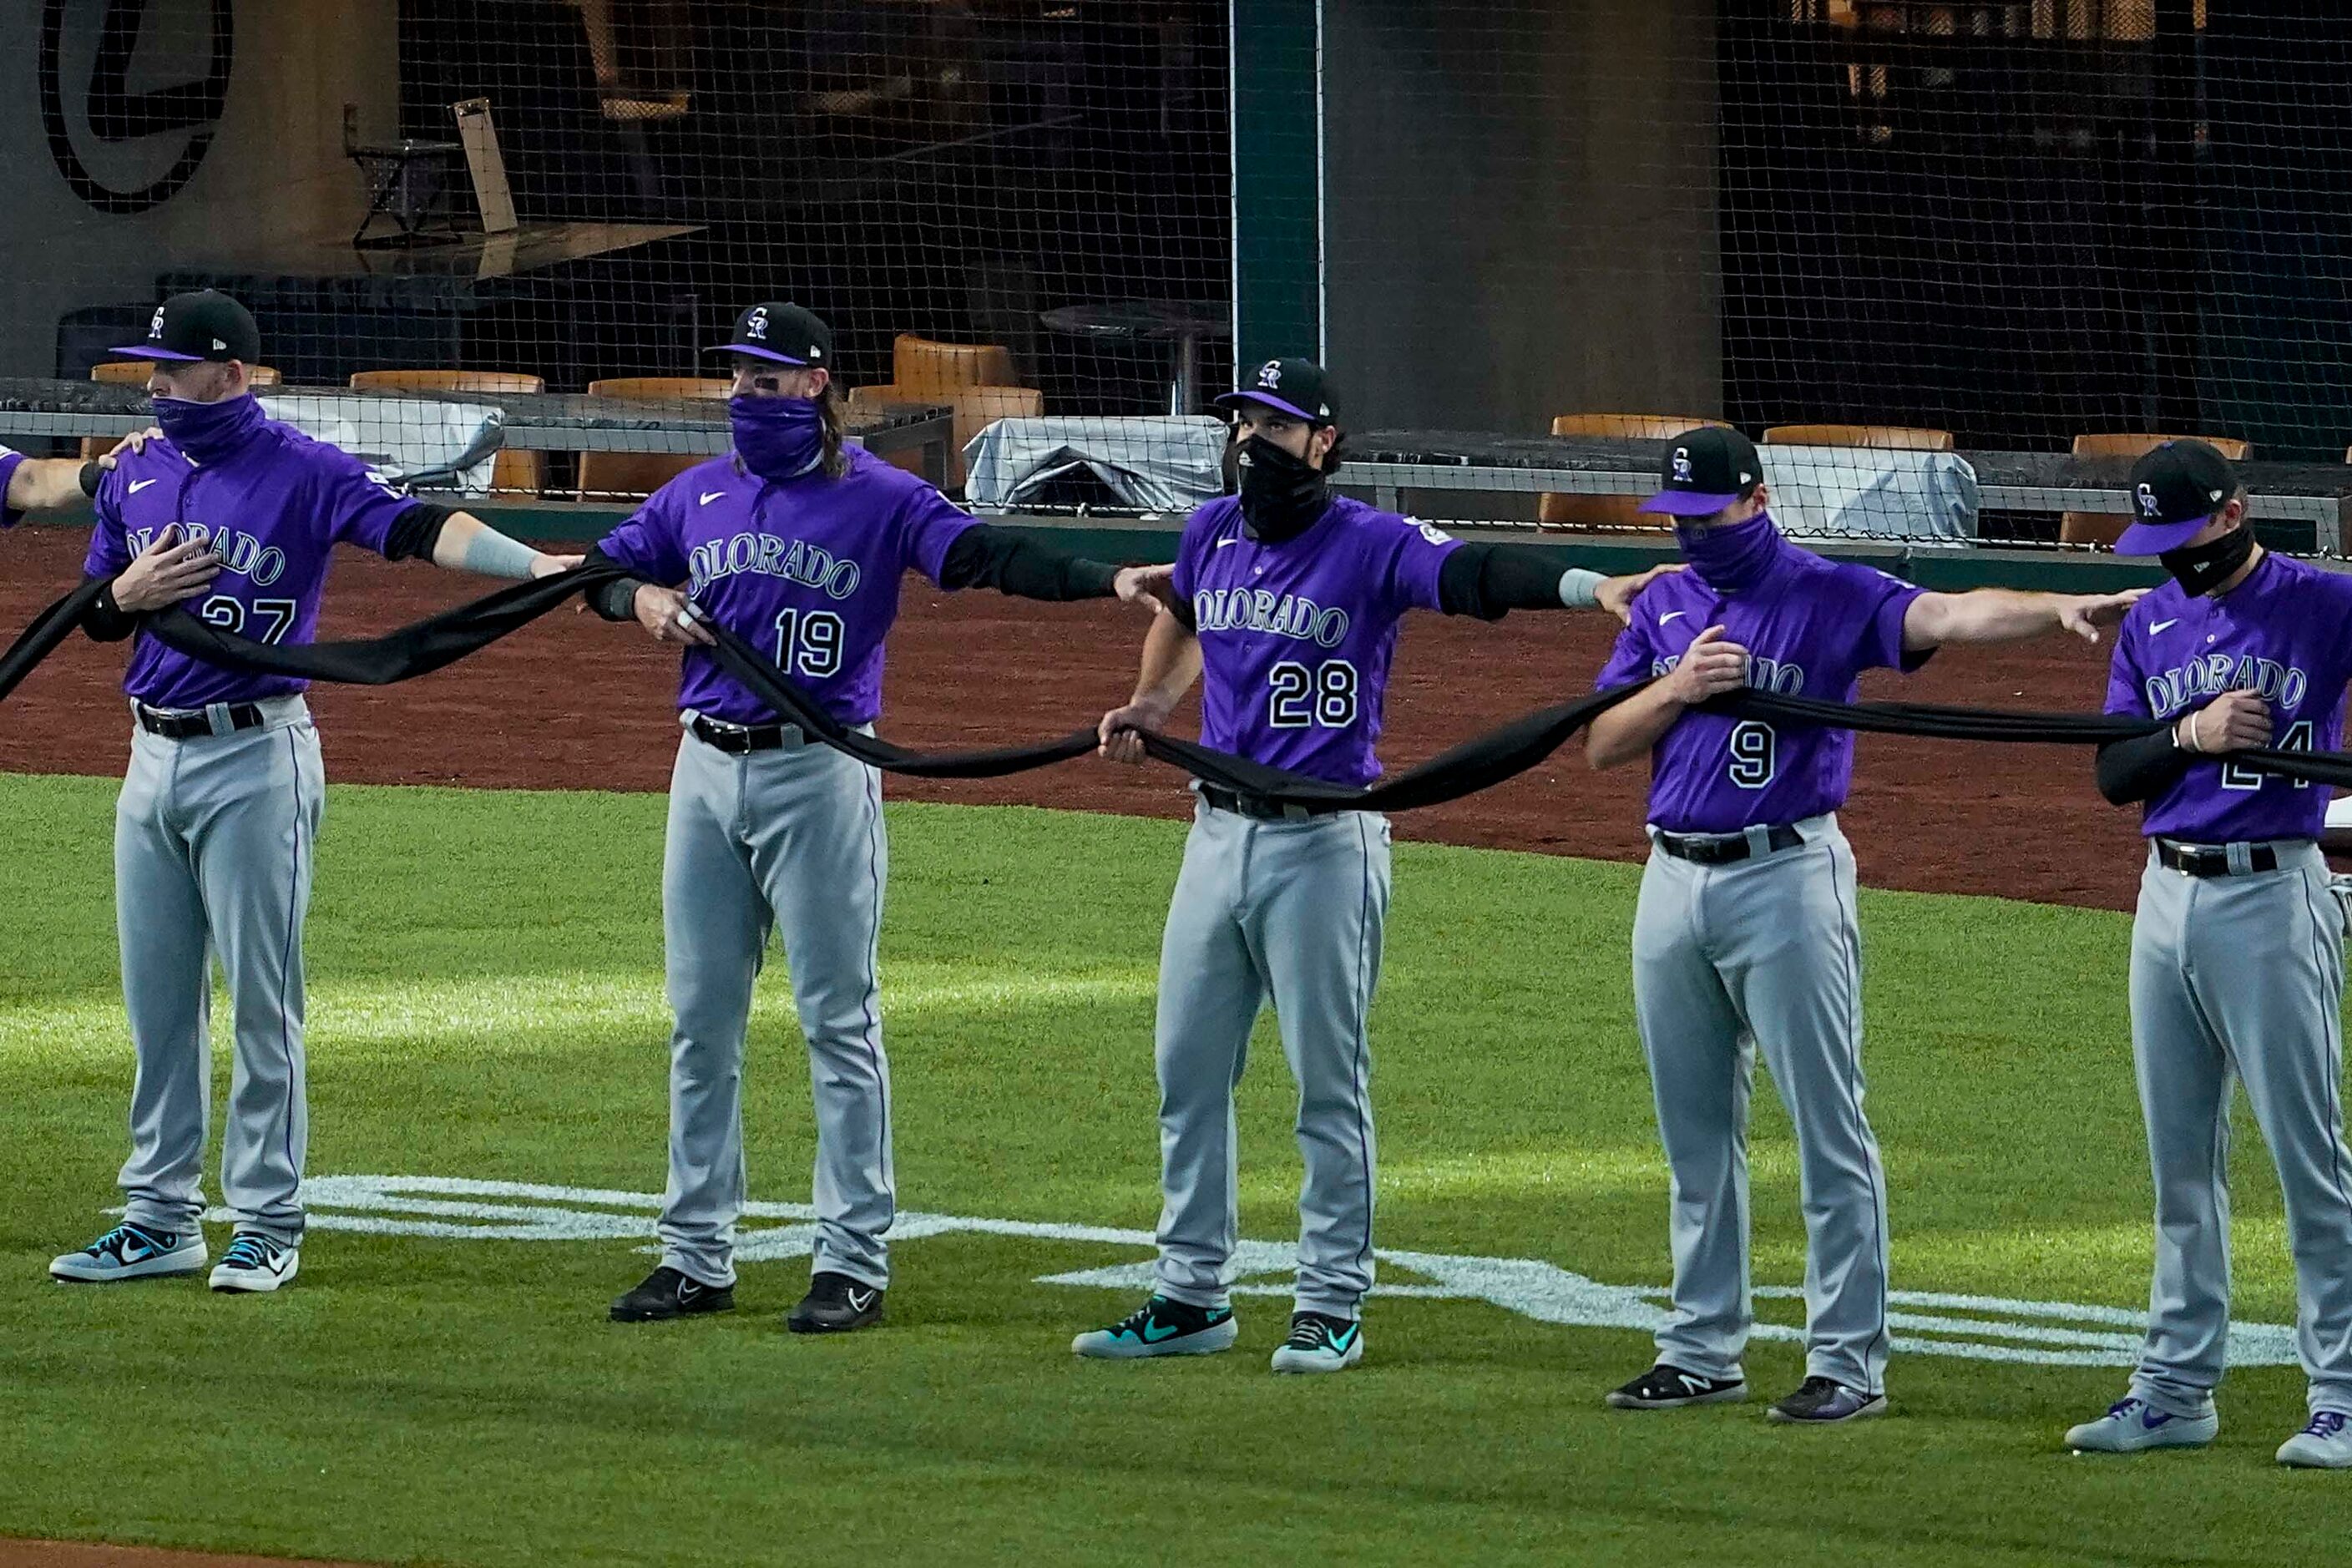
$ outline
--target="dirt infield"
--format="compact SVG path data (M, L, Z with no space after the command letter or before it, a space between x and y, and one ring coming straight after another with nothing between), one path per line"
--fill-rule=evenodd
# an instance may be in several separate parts
M649 790L666 787L674 745L675 657L633 631L562 611L451 669L390 689L320 687L313 695L331 777L341 782ZM2129 909L2142 858L2133 818L2099 800L2085 749L1941 743L1864 735L1846 825L1869 885ZM1142 617L1119 605L1042 607L989 594L946 595L910 577L892 644L883 732L907 745L983 745L1056 734L1124 699L1131 682ZM1589 685L1612 635L1602 616L1518 615L1495 626L1424 615L1409 621L1398 655L1382 756L1392 769ZM1643 769L1596 776L1572 744L1545 767L1474 798L1399 818L1401 837L1622 859L1641 857ZM38 670L0 712L0 770L119 773L127 740L116 686L124 652L76 639ZM1864 694L1995 706L2091 710L2104 689L2105 650L2053 639L2022 648L1945 654L1912 680L1873 677ZM1160 816L1185 815L1190 802L1174 773L1089 761L985 784L889 781L895 798L1022 804ZM416 563L395 565L341 551L320 636L377 632L467 597L476 585ZM11 633L76 579L86 533L26 527L0 541L0 625Z

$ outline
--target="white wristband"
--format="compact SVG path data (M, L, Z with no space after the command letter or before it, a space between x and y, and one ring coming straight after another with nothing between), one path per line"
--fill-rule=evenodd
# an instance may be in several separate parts
M1559 596L1562 606L1572 609L1586 609L1599 607L1598 589L1607 579L1603 574L1582 568L1570 568L1562 574L1559 584Z

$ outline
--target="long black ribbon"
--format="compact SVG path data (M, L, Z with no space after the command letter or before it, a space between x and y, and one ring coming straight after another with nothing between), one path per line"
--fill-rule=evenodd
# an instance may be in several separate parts
M373 638L275 646L243 637L178 608L145 616L144 627L178 651L228 668L352 684L386 685L433 672L510 634L572 598L625 574L601 563L510 586ZM1484 790L1538 765L1600 714L1648 685L1645 681L1613 688L1540 710L1476 736L1367 789L1349 788L1152 731L1139 732L1146 752L1214 786L1314 815L1344 810L1396 811L1438 805ZM1096 747L1092 725L1051 741L1008 748L948 752L914 751L845 726L827 713L776 664L738 634L708 620L722 668L805 734L884 772L934 778L1003 776L1073 759ZM2096 744L2153 733L2161 723L2122 717L2006 711L1902 703L1843 703L1749 691L1732 694L1713 706L1743 718L1926 737L2022 743ZM104 590L101 582L87 582L47 606L0 658L0 700L73 632ZM2231 753L2233 763L2284 776L2352 787L2352 754L2259 750Z

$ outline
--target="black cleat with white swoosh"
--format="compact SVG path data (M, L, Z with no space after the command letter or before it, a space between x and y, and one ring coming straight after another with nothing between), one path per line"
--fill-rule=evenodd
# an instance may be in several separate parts
M883 1321L885 1290L838 1273L827 1271L814 1274L808 1293L787 1316L786 1327L794 1333L844 1333L873 1326Z
M1745 1380L1712 1378L1661 1363L1606 1395L1606 1405L1618 1409L1641 1410L1673 1409L1695 1405L1744 1402L1748 1393Z
M641 1322L667 1321L688 1316L731 1311L735 1305L732 1287L706 1285L665 1264L610 1306L610 1319L616 1322Z

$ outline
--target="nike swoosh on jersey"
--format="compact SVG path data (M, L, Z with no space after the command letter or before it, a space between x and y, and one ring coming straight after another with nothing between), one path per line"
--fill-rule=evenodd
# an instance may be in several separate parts
M2178 617L2154 623L2149 627L2149 635L2158 635L2178 623Z
M1221 549L1239 542L1238 537L1227 537L1217 542L1213 548Z
M1659 618L1659 624L1662 626L1675 619L1685 616L1688 612L1681 610L1677 610L1662 614Z
M128 493L134 494L159 481L153 479L131 480L127 486Z
M716 500L726 494L724 490L719 491L702 492L699 497L699 504L707 506Z

